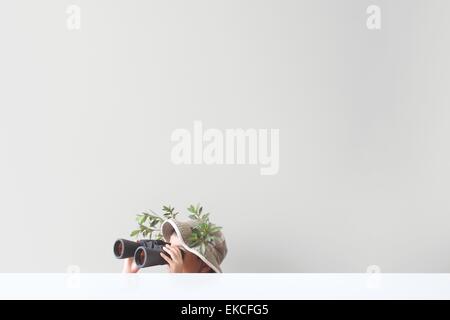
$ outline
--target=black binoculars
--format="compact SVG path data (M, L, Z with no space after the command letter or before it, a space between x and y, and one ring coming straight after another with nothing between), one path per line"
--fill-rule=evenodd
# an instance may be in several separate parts
M137 266L140 268L142 268L159 265L163 265L168 263L160 256L161 252L166 253L162 248L169 243L165 242L161 240L138 240L137 242L124 239L118 239L114 244L113 248L114 254L118 259L123 259L133 257Z

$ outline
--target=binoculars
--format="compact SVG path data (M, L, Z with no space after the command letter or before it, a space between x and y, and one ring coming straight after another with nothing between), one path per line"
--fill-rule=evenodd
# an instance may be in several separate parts
M162 248L168 243L161 240L138 240L137 242L124 239L118 239L114 244L113 248L114 254L118 259L123 259L133 257L137 266L140 268L142 268L159 265L163 265L168 263L160 255L161 252L166 253Z

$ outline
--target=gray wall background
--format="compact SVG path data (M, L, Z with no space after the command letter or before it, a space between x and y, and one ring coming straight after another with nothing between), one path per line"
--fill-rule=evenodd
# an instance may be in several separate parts
M193 0L187 1L89 0L9 0L0 4L0 208L1 272L64 272L68 265L79 265L82 272L117 272L122 266L112 255L112 242L133 230L135 213L169 203L181 209L200 201L224 229L230 252L223 266L225 272L365 272L368 265L378 265L383 272L450 272L449 195L450 125L450 1L282 0ZM171 132L177 128L192 128L193 120L201 120L206 128L280 128L280 172L274 176L261 176L256 166L175 166L170 162ZM366 29L366 9L371 3L382 7L382 28L378 32ZM81 6L81 31L69 31L66 27L66 7L72 3Z

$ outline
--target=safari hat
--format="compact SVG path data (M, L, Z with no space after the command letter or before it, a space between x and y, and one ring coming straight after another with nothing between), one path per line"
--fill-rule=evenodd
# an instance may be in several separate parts
M182 221L175 219L168 219L162 223L161 228L162 234L165 241L168 243L173 232L175 232L179 239L184 249L196 255L214 271L218 274L222 272L220 265L224 259L227 253L227 248L224 236L221 231L217 231L214 235L216 236L214 241L206 246L205 251L203 254L199 247L189 247L189 239L192 233L192 229L196 226L198 222L194 220Z

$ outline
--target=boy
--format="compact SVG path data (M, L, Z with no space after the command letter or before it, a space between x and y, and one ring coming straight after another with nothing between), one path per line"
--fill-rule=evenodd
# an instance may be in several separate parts
M169 272L176 273L206 273L211 272L222 273L220 266L227 253L227 248L224 236L220 231L217 231L215 240L207 245L203 255L197 248L188 246L188 241L196 222L192 220L184 222L174 219L167 219L161 226L162 234L165 241L171 243L163 248L166 254L161 253L161 256L167 261L169 268ZM135 273L140 270L136 265L133 258L129 258L124 260L123 273ZM180 252L184 250L184 255Z

